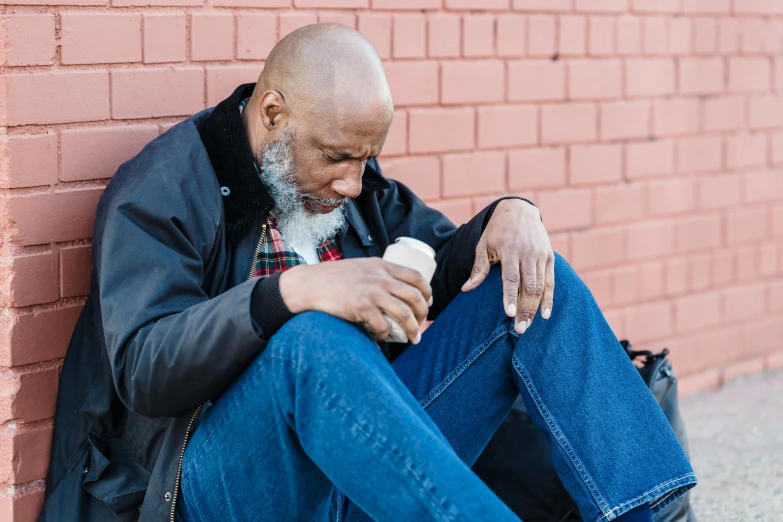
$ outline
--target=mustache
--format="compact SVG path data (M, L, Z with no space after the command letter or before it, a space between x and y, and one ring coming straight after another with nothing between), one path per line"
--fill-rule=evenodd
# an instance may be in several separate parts
M303 194L301 197L305 199L309 199L321 204L329 206L334 206L336 207L341 206L346 203L348 198L337 198L339 199L325 198L307 194Z

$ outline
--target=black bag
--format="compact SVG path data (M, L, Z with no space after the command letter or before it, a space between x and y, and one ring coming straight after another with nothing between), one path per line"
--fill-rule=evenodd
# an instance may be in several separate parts
M473 467L473 471L525 522L582 522L576 506L557 477L552 460L550 443L532 422L520 397L515 403L509 415L492 439ZM678 407L677 381L666 349L659 353L633 351L629 341L620 341L631 360L641 364L637 368L669 421L686 454L688 450L686 430ZM685 493L654 516L655 522L697 522L689 502L689 493Z

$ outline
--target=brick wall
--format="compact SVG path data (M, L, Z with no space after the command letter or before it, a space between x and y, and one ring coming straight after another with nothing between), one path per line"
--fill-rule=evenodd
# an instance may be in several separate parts
M277 38L305 24L333 20L361 29L383 56L398 109L384 155L386 173L409 184L426 200L460 223L502 193L522 194L539 203L556 249L568 258L590 286L618 335L646 348L669 347L686 391L717 386L725 379L783 364L783 0L205 0L13 0L0 7L0 66L0 380L0 520L32 521L41 503L58 375L69 337L88 290L93 213L99 195L118 165L183 117L219 101L239 83L255 79Z

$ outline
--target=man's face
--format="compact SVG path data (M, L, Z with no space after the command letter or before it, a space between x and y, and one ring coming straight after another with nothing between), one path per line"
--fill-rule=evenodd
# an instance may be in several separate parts
M288 123L291 134L291 149L293 174L307 211L313 214L328 214L343 204L347 198L355 198L360 194L362 185L361 179L368 159L379 155L386 138L391 120L391 113L388 105L381 103L340 111L334 106L292 115Z
M339 118L340 124L326 116L309 125L304 117L298 124L293 118L289 119L280 136L265 144L261 152L261 175L275 202L275 212L280 230L289 242L302 245L316 245L333 236L342 226L345 218L342 207L347 199L357 197L361 191L361 178L368 158L379 153L389 129L382 115L378 124L371 113L363 117Z

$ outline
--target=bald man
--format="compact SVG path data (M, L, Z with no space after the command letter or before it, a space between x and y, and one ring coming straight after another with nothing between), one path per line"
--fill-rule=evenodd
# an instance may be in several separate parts
M393 116L393 102L380 60L370 43L356 31L337 25L312 25L289 34L273 50L257 83L241 86L216 107L194 115L156 139L118 170L98 205L93 243L92 291L77 324L62 371L45 504L40 519L48 521L400 521L508 521L519 520L469 469L520 395L538 427L551 439L556 470L585 521L642 520L695 484L693 473L663 414L618 343L585 286L562 258L553 253L538 211L528 200L503 197L458 228L400 183L384 178L376 158L381 153ZM431 284L414 271L380 260L385 247L400 237L413 237L433 247L438 267ZM412 343L387 343L386 313L402 325ZM418 333L426 318L435 320L422 336Z

